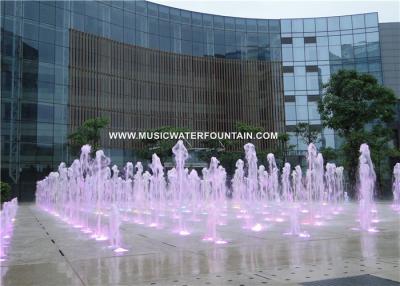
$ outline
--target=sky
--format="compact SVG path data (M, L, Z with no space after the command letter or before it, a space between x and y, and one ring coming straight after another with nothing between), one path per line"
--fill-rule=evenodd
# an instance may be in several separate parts
M199 12L228 16L251 18L278 19L281 18L300 18L345 15L370 12L379 12L379 22L400 22L400 0L335 0L305 0L307 1L298 0L236 0L149 0L152 2L183 9Z

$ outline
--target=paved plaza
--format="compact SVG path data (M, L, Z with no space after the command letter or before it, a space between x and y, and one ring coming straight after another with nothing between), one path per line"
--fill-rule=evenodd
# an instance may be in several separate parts
M122 254L116 254L107 246L107 242L95 241L87 235L31 204L21 204L17 214L12 239L7 258L1 265L2 285L18 286L29 285L181 285L329 285L308 282L332 279L342 277L358 277L369 280L377 279L374 285L400 285L399 258L400 240L399 236L400 216L386 203L377 203L378 216L377 233L371 233L354 230L357 226L356 218L357 204L346 203L341 213L327 220L321 225L308 225L303 221L302 228L309 233L311 237L298 237L283 235L288 227L288 222L266 222L262 231L256 232L242 229L237 220L228 216L226 225L218 227L219 234L229 243L220 245L203 241L204 232L196 231L196 222L192 222L189 226L193 232L188 236L179 236L167 227L161 230L131 223L122 223L122 238L124 245L129 251Z

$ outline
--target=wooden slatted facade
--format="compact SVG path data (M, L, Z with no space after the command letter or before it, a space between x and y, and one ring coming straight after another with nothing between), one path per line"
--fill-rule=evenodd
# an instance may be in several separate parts
M193 131L234 131L234 126L237 121L241 121L264 128L268 131L284 132L285 125L282 75L280 62L231 60L208 57L197 57L160 51L122 43L101 37L70 29L70 94L69 98L70 112L70 129L74 130L89 118L104 116L110 118L110 131L142 131L167 125L187 128ZM102 139L103 146L115 148L138 148L141 143L137 140L109 140L105 133ZM277 140L258 140L257 146L267 150L276 146ZM193 142L195 146L199 143Z

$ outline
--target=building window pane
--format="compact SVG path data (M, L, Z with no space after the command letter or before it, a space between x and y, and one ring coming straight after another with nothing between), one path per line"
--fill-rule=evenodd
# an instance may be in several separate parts
M365 28L364 15L353 15L352 18L353 25L353 29Z

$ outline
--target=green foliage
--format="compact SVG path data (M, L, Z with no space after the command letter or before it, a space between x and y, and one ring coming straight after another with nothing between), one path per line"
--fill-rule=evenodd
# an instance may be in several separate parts
M11 196L11 188L9 184L1 181L0 184L0 193L1 195L0 199L1 203L5 202L10 200Z
M296 135L301 137L301 138L306 145L308 145L311 143L317 143L321 140L318 138L321 131L317 127L309 125L310 124L303 122L301 122L296 125L295 130Z
M289 134L285 133L279 133L278 138L278 142L279 142L277 150L274 152L277 159L281 161L282 165L287 161L287 157L292 150L294 149L295 145L293 145L289 144Z
M396 98L393 92L389 89L379 84L373 76L368 74L360 74L355 71L341 70L332 76L326 87L326 91L324 96L319 103L319 110L324 127L325 126L333 129L346 140L342 147L344 165L348 172L350 183L355 186L359 152L359 148L362 143L366 143L370 145L372 159L376 168L378 186L381 182L382 164L387 156L393 151L389 143L392 138L392 134L391 129L386 126L393 121L395 113L394 109Z
M338 152L334 149L330 147L320 148L320 153L321 153L326 163L327 162L336 161L338 158Z
M109 123L109 119L104 117L95 118L89 119L82 124L75 132L71 133L68 137L71 141L71 145L74 147L79 148L83 145L88 144L92 145L92 150L97 151L100 147L99 143L100 139L100 133L103 128L107 127Z

